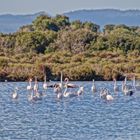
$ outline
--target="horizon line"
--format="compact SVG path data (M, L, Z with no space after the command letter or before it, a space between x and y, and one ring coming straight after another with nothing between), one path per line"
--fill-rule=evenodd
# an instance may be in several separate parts
M72 12L83 11L89 11L94 10L92 11L99 10L114 10L123 12L132 11L140 11L140 9L136 9L132 8L133 9L128 8L130 9L126 9L112 8L92 8L94 9L90 8L85 8L87 9L78 9L67 11L62 12L64 13L58 13L54 14L54 15L61 14L59 15L64 14ZM45 14L52 16L53 16L53 14L50 14L50 13L46 11L41 11L41 10L37 12L27 13L6 13L0 14L0 16L8 15L15 16L23 16L30 15L28 16L38 14L40 13Z

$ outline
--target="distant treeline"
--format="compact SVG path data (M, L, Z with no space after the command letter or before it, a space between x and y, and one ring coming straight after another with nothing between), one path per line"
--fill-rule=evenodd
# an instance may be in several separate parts
M68 17L61 15L56 15L56 17L51 17L47 15L41 15L34 20L31 25L26 25L22 27L16 32L12 34L0 34L0 80L8 79L9 80L19 80L21 81L26 80L30 77L37 76L41 81L46 74L48 80L50 79L54 79L58 80L60 76L60 72L62 71L65 77L68 77L72 80L92 80L93 78L96 80L111 80L116 77L119 80L123 79L124 74L134 74L139 77L140 73L140 27L133 26L119 25L106 25L101 33L100 26L94 23L88 22L82 22L78 20L70 22Z

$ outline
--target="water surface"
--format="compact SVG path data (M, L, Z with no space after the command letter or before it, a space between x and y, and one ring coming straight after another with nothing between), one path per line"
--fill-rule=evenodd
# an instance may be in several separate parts
M46 92L47 96L42 99L44 100L33 102L29 102L27 99L28 92L26 90L27 83L21 82L14 83L6 82L4 83L0 83L0 140L126 140L139 140L140 136L140 97L138 94L134 96L124 96L121 92L117 93L113 93L113 82L96 82L96 85L98 88L105 87L109 88L112 94L115 99L111 102L107 102L99 98L99 93L94 94L91 92L91 88L92 82L75 82L76 84L84 86L84 95L77 97L64 99L60 100L56 99L56 95L50 87ZM11 94L15 86L19 86L19 99L15 101L11 99ZM40 84L40 92L42 89L42 83L38 83ZM78 89L68 89L72 91ZM118 83L121 84L121 82Z

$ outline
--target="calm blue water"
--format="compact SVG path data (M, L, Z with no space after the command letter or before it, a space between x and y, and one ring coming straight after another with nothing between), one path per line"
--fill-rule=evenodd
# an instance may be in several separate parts
M28 92L26 90L27 83L17 82L19 83L0 83L0 140L126 140L140 140L140 96L136 95L131 97L129 96L125 96L121 93L113 93L113 82L96 82L96 87L108 87L112 93L115 100L111 102L107 102L101 99L100 98L98 93L94 94L91 92L91 88L92 82L77 82L78 85L83 85L85 91L83 96L77 97L64 99L60 100L56 99L56 95L51 88L46 91L47 96L41 101L33 102L28 102L27 97ZM15 86L19 86L19 99L16 101L11 99L11 94ZM69 89L72 91L75 89ZM40 87L42 84L40 82Z

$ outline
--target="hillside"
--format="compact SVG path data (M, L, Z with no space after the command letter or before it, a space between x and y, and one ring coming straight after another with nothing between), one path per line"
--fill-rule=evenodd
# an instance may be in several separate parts
M140 10L131 10L123 11L111 9L103 9L105 10L100 9L98 10L81 10L65 13L63 14L69 17L71 21L77 20L86 21L90 21L96 23L101 26L101 30L105 24L124 24L130 26L139 26L140 24ZM4 15L0 15L0 32L7 33L14 32L18 30L19 28L20 27L24 25L31 24L32 21L38 16L43 14L47 14L44 12L39 12L39 13L27 15L9 15L11 14Z
M19 28L20 27L24 25L31 24L32 21L38 16L44 14L44 12L39 12L39 13L27 15L14 15L10 14L0 15L0 32L7 33L9 33L16 32Z
M65 15L69 17L71 21L75 20L79 20L78 19L84 22L85 21L89 21L94 22L101 26L102 27L107 24L125 24L131 26L136 26L140 25L140 10L128 10L124 11L111 9L103 9L105 10L100 9L98 10L79 10L71 12L65 13Z

